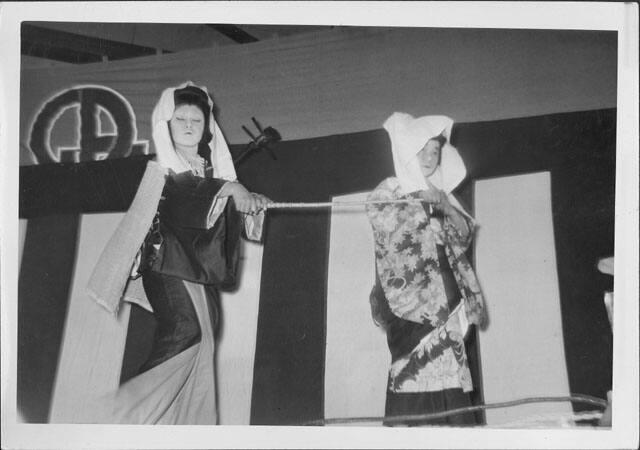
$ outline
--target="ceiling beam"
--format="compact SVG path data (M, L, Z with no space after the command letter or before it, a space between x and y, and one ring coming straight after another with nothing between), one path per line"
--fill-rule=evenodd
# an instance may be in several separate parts
M69 32L50 29L23 22L21 32L21 54L55 60L76 63L85 63L105 60L114 60L131 58L156 54L158 50L154 48L105 39L91 37ZM165 50L159 50L163 53L171 53Z
M235 25L227 24L208 24L208 26L231 39L240 44L251 43L260 40L245 31L241 28Z

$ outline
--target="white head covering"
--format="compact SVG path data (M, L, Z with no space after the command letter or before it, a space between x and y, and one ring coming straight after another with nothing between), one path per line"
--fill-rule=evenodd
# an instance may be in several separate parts
M165 89L152 113L152 133L158 161L164 168L172 170L177 173L183 172L191 169L177 156L170 134L168 122L172 117L175 108L174 99L174 91L189 86L194 86L204 91L207 95L210 111L214 105L205 86L196 86L191 80L178 86ZM237 179L234 165L227 144L211 111L209 121L209 128L213 137L209 145L211 152L211 160L213 167L214 177L232 181Z
M436 187L450 194L462 181L466 175L465 165L456 148L449 143L453 120L445 116L427 116L416 118L407 113L395 112L382 124L390 136L395 173L405 193L428 189L428 185L422 172L417 154L429 140L440 135L444 136L447 140L441 151L441 161L435 172L429 177L429 181Z

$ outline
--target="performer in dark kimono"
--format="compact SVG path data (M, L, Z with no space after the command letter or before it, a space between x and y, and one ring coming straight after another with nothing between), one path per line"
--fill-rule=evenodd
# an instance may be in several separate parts
M367 213L374 232L376 267L376 283L371 293L370 300L375 321L386 330L391 357L385 412L386 417L392 416L431 413L470 405L469 393L473 388L464 342L469 322L480 325L484 317L483 299L474 273L465 255L474 231L474 222L451 193L466 175L464 164L457 151L448 141L453 121L445 116L428 116L415 119L408 114L394 113L384 124L391 140L396 177L386 179L369 195L369 200L395 200L411 197L420 199L422 203L368 204ZM468 413L434 421L406 422L410 425L429 424L474 424L474 415Z
M238 181L228 148L212 114L212 102L206 90L189 83L165 90L153 113L153 136L158 161L164 169L164 184L160 190L157 182L151 183L154 163L148 168L133 204L122 223L132 223L129 229L121 227L115 234L130 240L123 252L129 251L142 225L129 218L138 216L148 231L139 248L131 275L120 298L106 293L113 288L101 280L106 270L96 269L88 290L97 301L111 310L120 299L137 303L154 313L158 325L151 353L137 376L123 384L117 391L99 399L94 421L106 423L187 424L217 424L214 359L214 329L218 314L218 288L232 286L236 283L241 233L253 240L260 240L267 197L247 191ZM105 257L97 265L107 267L104 261L115 258ZM144 186L154 184L153 190ZM141 274L143 289L139 287Z

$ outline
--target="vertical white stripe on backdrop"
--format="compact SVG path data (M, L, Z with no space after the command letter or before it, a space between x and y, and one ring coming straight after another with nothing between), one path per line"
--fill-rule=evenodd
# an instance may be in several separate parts
M90 417L88 408L93 399L117 387L119 383L127 331L130 308L128 304L123 304L117 318L86 295L87 283L99 256L125 213L82 214L78 238L77 255L72 285L53 394L50 417L51 423L82 423Z
M481 366L485 402L490 403L537 396L562 396L570 394L566 367L552 218L550 173L539 173L482 180L475 183L475 216L479 225L475 248L477 273L486 299L489 317L488 329L480 333ZM498 425L524 418L529 415L551 413L570 413L572 409L569 403L541 403L501 409L493 409L486 412L487 425Z
M376 326L371 317L369 294L375 281L375 268L373 234L363 207L358 208L334 207L331 217L326 322L325 387L325 418L372 416L383 417L388 366L390 358L384 331ZM332 201L352 201L365 200L367 192L334 197Z
M255 243L244 241L241 263L241 275L237 291L221 293L222 328L217 342L216 357L216 368L218 399L218 409L219 425L248 425L250 421L252 386L260 289L263 246Z

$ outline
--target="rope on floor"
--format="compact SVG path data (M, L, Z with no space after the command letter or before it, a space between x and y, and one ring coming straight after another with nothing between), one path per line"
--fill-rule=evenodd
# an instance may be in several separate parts
M524 404L535 403L556 402L567 402L588 404L599 407L603 409L607 407L607 401L600 398L582 394L575 394L568 396L559 396L531 397L508 401L463 407L435 413L404 415L381 417L358 417L336 418L328 418L310 421L303 424L311 426L355 423L362 422L384 422L389 425L396 424L402 424L408 422L418 422L442 418L455 415L473 412L481 410L512 407Z

